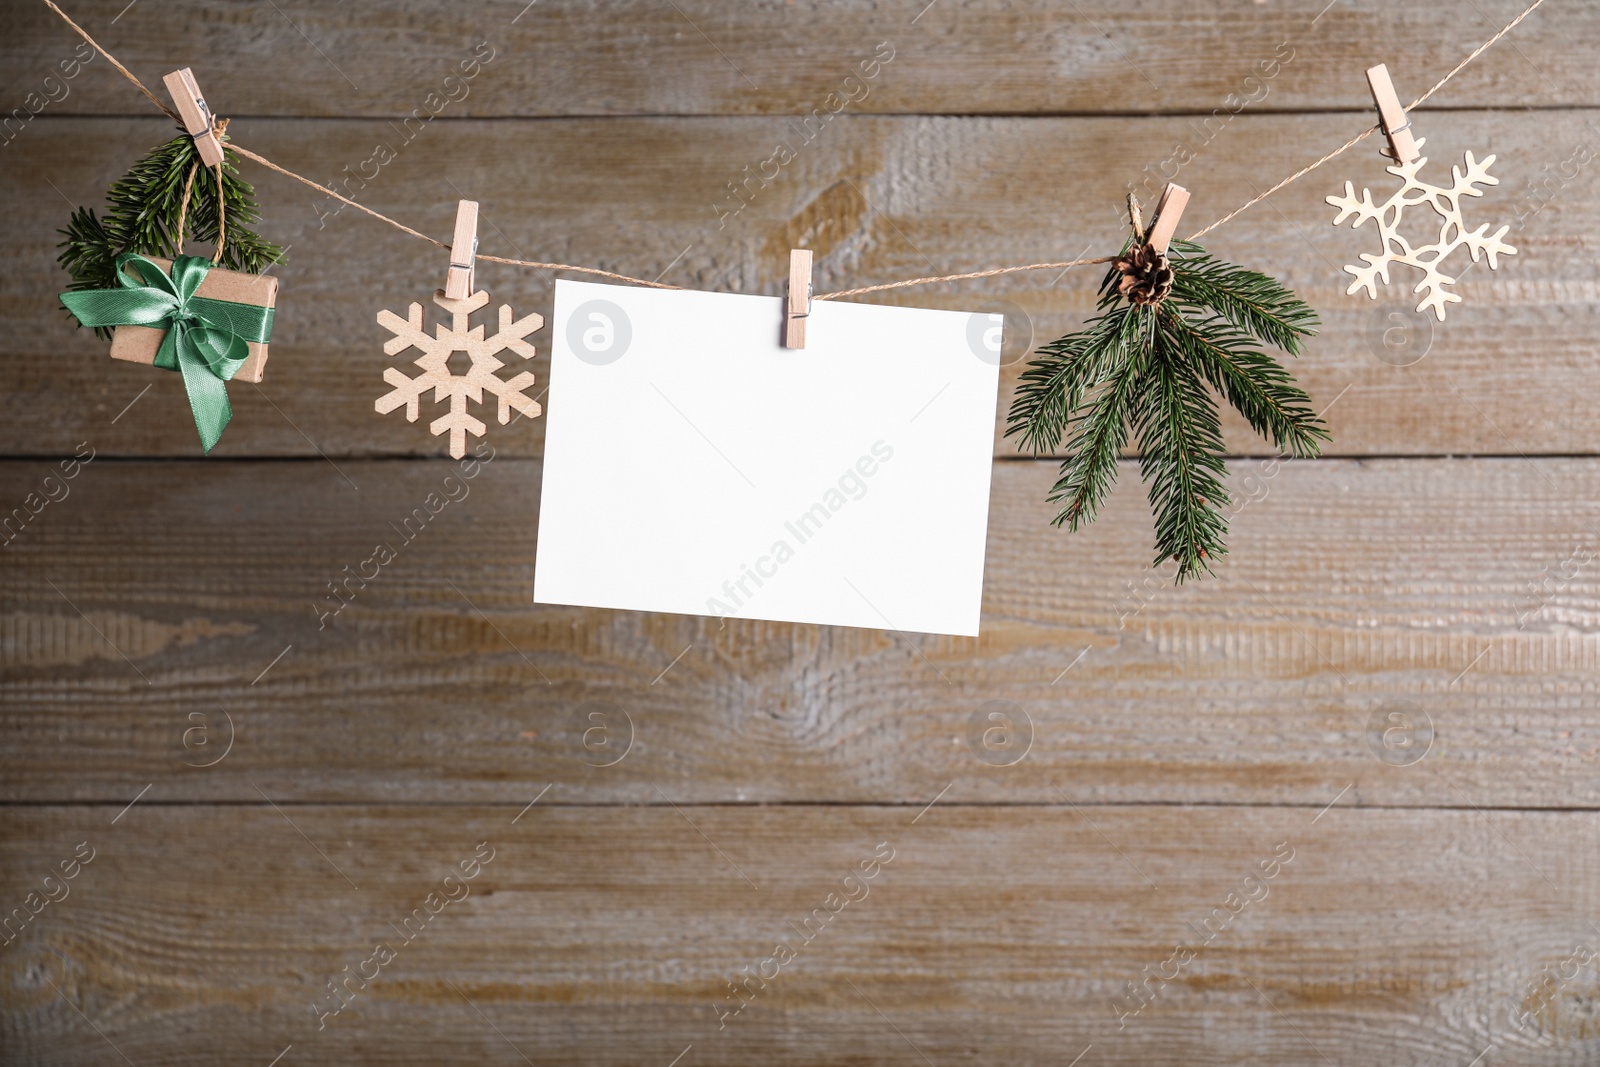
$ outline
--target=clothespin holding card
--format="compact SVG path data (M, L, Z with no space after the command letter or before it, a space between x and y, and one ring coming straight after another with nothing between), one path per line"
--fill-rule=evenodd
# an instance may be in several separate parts
M810 313L812 301L812 283L813 251L804 249L791 250L788 280L786 286L784 310L783 347L791 349L804 349L806 340L806 320Z
M451 247L450 262L444 294L447 299L464 300L471 296L474 290L475 255L478 244L477 232L478 202L460 199Z
M1387 154L1398 164L1404 165L1413 161L1421 155L1410 129L1410 122L1400 101L1385 65L1380 64L1366 71L1366 76L1380 116L1380 127L1388 142L1389 148Z
M1157 253L1164 256L1176 233L1177 227L1190 196L1186 189L1170 182L1165 187L1158 202L1146 240L1148 245Z
M209 167L221 164L224 158L222 146L215 133L213 115L198 87L189 67L165 75L164 82L173 100L185 130L193 139L203 162Z

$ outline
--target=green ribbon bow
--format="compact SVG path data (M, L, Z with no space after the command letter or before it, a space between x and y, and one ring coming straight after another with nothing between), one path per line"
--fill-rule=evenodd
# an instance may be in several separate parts
M169 274L152 260L132 252L117 256L116 273L120 288L61 293L60 300L84 327L145 326L166 329L153 365L181 372L200 440L208 454L232 417L225 384L249 358L249 342L266 343L270 338L274 309L193 295L213 265L203 257L175 256ZM143 285L128 273L128 266L143 278Z

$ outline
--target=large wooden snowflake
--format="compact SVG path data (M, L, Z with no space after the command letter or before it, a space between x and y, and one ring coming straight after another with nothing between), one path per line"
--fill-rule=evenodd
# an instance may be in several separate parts
M1508 224L1488 235L1488 223L1468 232L1461 211L1461 197L1483 195L1476 185L1493 186L1500 182L1487 171L1497 157L1491 155L1479 163L1470 151L1465 154L1466 171L1452 166L1453 183L1449 188L1430 185L1417 177L1428 158L1422 155L1410 163L1386 168L1404 181L1401 188L1383 204L1375 205L1370 191L1364 188L1358 200L1349 181L1343 196L1329 196L1326 202L1340 209L1333 223L1335 227L1354 214L1356 229L1371 219L1377 224L1383 245L1383 254L1361 253L1366 266L1347 265L1344 269L1355 277L1346 293L1364 289L1376 299L1378 279L1389 285L1389 266L1394 263L1406 264L1423 272L1423 277L1412 291L1425 294L1416 311L1432 308L1438 320L1444 321L1446 304L1462 300L1447 288L1457 279L1441 272L1440 266L1457 248L1466 247L1475 263L1485 255L1490 269L1498 269L1497 254L1516 255L1516 249L1500 240L1509 230ZM1405 208L1426 203L1442 218L1436 243L1414 246L1399 232ZM1419 149L1426 142L1418 138Z
M450 434L450 454L457 459L466 455L466 434L482 437L487 426L468 412L468 400L481 404L487 391L498 399L498 423L506 425L513 410L532 418L540 414L541 406L523 391L535 384L535 376L527 370L505 381L497 373L505 364L498 354L508 350L527 360L535 356L535 348L523 338L543 327L543 317L534 313L514 321L510 305L500 305L496 334L486 337L485 326L470 327L470 314L486 306L491 296L483 290L461 300L451 300L438 291L432 301L453 316L451 328L436 323L434 337L424 331L422 305L412 302L406 320L385 309L377 313L377 323L396 335L384 344L385 353L392 356L414 347L423 353L413 363L422 373L412 378L396 367L386 368L383 379L394 389L375 401L375 410L382 415L405 406L407 420L417 422L422 395L432 389L434 402L450 401L450 411L430 423L432 435ZM453 375L448 364L452 353L465 353L471 361L464 375Z

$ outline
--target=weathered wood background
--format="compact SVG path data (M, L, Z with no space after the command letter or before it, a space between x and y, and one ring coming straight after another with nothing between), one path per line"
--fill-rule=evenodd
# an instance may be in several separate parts
M982 638L973 640L531 605L543 421L503 427L472 489L324 626L325 591L451 470L438 437L370 409L386 362L373 316L439 284L439 253L250 163L270 237L290 247L267 381L233 389L235 418L213 458L200 457L177 378L118 363L57 309L56 228L171 128L100 58L62 80L78 41L42 4L11 0L0 50L7 222L0 234L0 509L54 496L2 546L0 738L0 1060L7 1064L907 1064L1482 1065L1600 1063L1600 723L1600 361L1596 357L1600 6L1551 0L1415 116L1439 164L1495 152L1502 185L1468 205L1470 219L1512 224L1515 259L1467 273L1444 325L1343 292L1368 233L1331 229L1326 194L1388 180L1367 144L1213 234L1215 250L1285 277L1321 311L1326 330L1295 367L1336 435L1328 459L1280 464L1235 421L1227 428L1240 511L1218 577L1176 589L1148 565L1149 518L1133 465L1101 522L1072 537L1047 527L1052 461L1019 459L997 438ZM1523 7L1523 1L935 0L274 3L77 0L68 10L147 81L190 64L236 141L326 183L356 170L380 142L400 148L358 198L425 231L446 236L459 196L481 200L484 252L591 264L696 287L776 293L790 245L813 246L825 288L1106 251L1119 236L1121 198L1185 146L1197 228L1371 122L1361 70L1385 60L1409 100ZM887 301L1007 310L1014 334L1047 340L1089 309L1096 276L1074 272L902 291ZM853 104L730 219L728 189L883 42L895 53ZM549 310L550 277L483 264L483 282L522 310ZM401 125L483 41L494 56L433 120ZM427 902L483 841L494 856L430 922ZM975 740L990 701L1005 701L1011 732ZM843 881L881 846L894 857L856 891ZM70 481L46 481L74 451L94 457Z

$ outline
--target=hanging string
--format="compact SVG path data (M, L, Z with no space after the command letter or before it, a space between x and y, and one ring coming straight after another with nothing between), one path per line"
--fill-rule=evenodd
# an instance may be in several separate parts
M257 154L230 141L229 147L239 154L285 176L302 183L361 211L402 231L444 249L450 246L384 215L311 180L286 169ZM676 289L680 287L632 277L600 269L567 264L512 259L478 254L475 259L509 265L584 273L653 288Z
M1374 125L1346 142L1331 152L1279 182L1273 186L1194 234L1188 240L1195 241L1228 222L1250 208L1261 202L1288 185L1342 154L1378 130L1378 126Z
M1338 148L1268 189L1191 236L1189 241L1195 241L1234 218L1242 212L1266 199L1283 188L1345 152L1381 128L1375 124L1346 142ZM1460 71L1510 32L1545 1L1535 0L1526 9L1492 37L1479 46L1406 108L1408 112L1415 109L1437 92Z
M195 176L201 163L197 158L191 165L187 173L183 191L180 202L177 224L177 255L183 254L188 209Z
M1476 48L1441 79L1408 106L1407 111L1412 110L1431 97L1459 72L1509 33L1545 1L1535 0L1527 8L1492 37Z
M212 259L213 264L220 264L225 246L226 234L226 216L223 186L223 176L222 167L220 163L213 168L217 181L218 200L217 211L217 235L214 253Z
M1048 269L1064 270L1079 266L1111 262L1115 257L1109 256L1060 262L1019 265L965 273L918 278L814 295L813 300L836 299L900 288ZM1195 241L1355 146L1380 128L1374 124L1329 153L1287 177L1192 235L1188 240ZM227 146L240 155L355 208L406 233L444 249L449 246L231 142ZM1474 50L1406 108L1411 111L1435 94L1458 73L1527 19L1545 0L1533 0L1527 8ZM652 288L677 289L681 287L584 266L477 255L477 259L501 264L589 274ZM179 117L159 100L135 75L96 42L52 0L42 1L149 99L159 109L177 122ZM219 198L219 235L217 257L221 254L221 211ZM217 167L220 199L221 168Z
M59 16L75 31L100 54L105 58L150 100L152 104L176 122L180 121L179 116L148 89L124 66L102 47L81 27L75 22L52 0L42 0L46 5Z
M177 223L177 254L182 256L185 243L186 219L195 177L201 162L196 158L188 171L180 204ZM225 232L226 216L221 163L213 167L217 182L217 196L218 230L212 261L214 265L220 264L225 244ZM214 129L219 135L225 131L227 119L214 122Z
M1117 256L1106 256L1094 258L1085 258L1064 262L1042 263L1005 267L959 274L918 278L814 295L813 300L837 299L910 286L987 277L1034 270L1055 269L1064 270L1079 266L1112 262Z
M400 223L313 181L288 170L253 152L235 143L230 141L228 147L237 153L271 170L289 177L357 209L406 233L442 248L449 248L447 244Z

